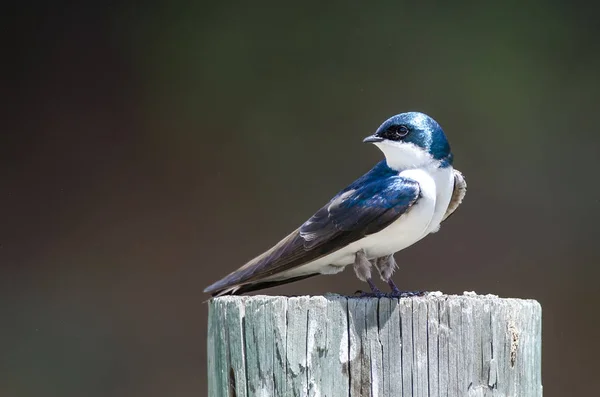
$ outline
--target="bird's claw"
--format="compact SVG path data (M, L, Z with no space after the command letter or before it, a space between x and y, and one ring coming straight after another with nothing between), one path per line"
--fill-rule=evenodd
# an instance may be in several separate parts
M393 289L389 296L395 298L403 298L407 297L424 296L426 293L426 291L402 291L398 289Z
M426 291L401 291L396 285L390 277L387 281L387 282L391 290L390 297L397 298L401 298L418 296L422 296L426 294Z
M420 296L424 296L426 293L426 291L402 291L398 289L392 291L389 293L385 293L381 291L365 292L361 290L358 290L354 293L360 298L364 298L368 297L373 298L403 298Z
M381 291L377 291L365 292L361 290L356 290L355 295L359 298L382 298L387 297L387 294Z

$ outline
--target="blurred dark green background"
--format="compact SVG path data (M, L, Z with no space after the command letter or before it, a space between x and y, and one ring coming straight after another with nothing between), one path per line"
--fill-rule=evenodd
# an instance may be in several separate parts
M337 192L383 157L375 147L360 142L387 117L408 110L422 110L437 119L445 130L455 153L455 166L466 175L470 188L464 204L439 232L395 256L401 267L394 280L403 288L461 293L465 290L538 299L543 306L543 380L546 396L595 395L598 366L598 285L600 200L597 113L599 104L600 34L597 10L566 1L471 3L448 5L418 5L414 2L153 2L145 4L89 2L10 7L3 12L4 59L0 184L0 396L124 396L205 396L206 297L201 289L284 237ZM271 294L352 293L363 286L349 269L337 276L325 276L266 291Z

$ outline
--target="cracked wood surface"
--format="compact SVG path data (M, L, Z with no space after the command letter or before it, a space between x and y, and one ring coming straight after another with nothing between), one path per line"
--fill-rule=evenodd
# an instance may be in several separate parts
M281 396L347 397L370 396L430 397L471 396L542 396L541 369L541 307L535 300L503 299L491 295L481 296L466 292L463 296L434 294L422 297L396 299L388 298L358 298L333 295L289 297L275 296L229 296L213 299L209 304L208 357L208 392L210 397Z

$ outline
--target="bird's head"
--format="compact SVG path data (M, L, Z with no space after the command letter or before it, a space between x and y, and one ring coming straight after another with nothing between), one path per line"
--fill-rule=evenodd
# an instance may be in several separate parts
M453 158L450 146L442 129L436 121L425 114L418 112L408 112L393 116L384 122L373 135L366 137L363 142L374 143L384 153L388 167L398 170L421 167L431 164L437 164L442 167L452 165Z

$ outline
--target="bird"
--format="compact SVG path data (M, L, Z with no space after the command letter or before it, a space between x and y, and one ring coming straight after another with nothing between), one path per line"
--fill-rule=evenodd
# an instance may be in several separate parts
M299 227L271 248L205 289L211 296L236 295L297 281L318 275L329 275L338 273L351 264L358 279L368 284L371 291L362 294L372 296L411 296L422 292L401 291L391 279L397 265L393 255L440 229L440 224L454 213L465 197L467 185L461 172L453 168L454 157L446 136L440 125L432 117L420 112L405 112L391 117L384 121L374 133L364 138L363 142L373 144L383 152L384 158L365 174L343 189ZM375 271L390 288L390 293L383 293L373 281Z

